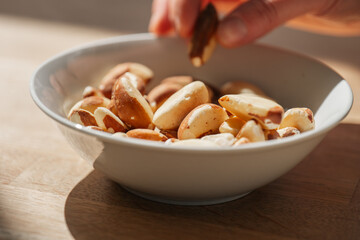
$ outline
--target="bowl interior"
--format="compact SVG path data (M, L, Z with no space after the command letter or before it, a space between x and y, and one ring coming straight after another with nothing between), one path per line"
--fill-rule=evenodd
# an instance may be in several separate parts
M51 59L42 65L36 72L31 84L31 92L35 101L43 111L52 117L55 115L64 117L74 103L81 98L81 93L87 85L97 86L103 76L110 68L119 63L132 61L144 64L151 68L156 75L149 87L150 88L166 77L177 75L191 75L218 87L227 81L242 80L250 82L258 86L285 108L300 107L308 107L313 110L317 127L326 128L332 126L345 117L351 107L352 101L352 94L349 86L343 78L326 66L315 60L296 54L274 48L256 44L234 49L217 48L209 62L200 68L196 68L191 65L187 55L187 47L182 39L170 38L158 39L150 34L137 34L109 39L70 50ZM65 118L60 121L67 121Z

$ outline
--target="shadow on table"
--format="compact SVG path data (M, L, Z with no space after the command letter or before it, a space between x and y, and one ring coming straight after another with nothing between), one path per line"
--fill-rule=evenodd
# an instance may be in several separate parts
M197 239L228 239L240 236L244 239L281 239L285 238L308 239L356 239L360 234L360 223L358 217L360 213L360 125L348 124L341 124L333 130L311 154L295 168L287 174L270 184L255 191L243 198L223 204L195 207L167 205L146 200L131 194L96 170L91 173L76 186L68 196L65 207L65 216L68 227L75 239L182 239L186 238Z

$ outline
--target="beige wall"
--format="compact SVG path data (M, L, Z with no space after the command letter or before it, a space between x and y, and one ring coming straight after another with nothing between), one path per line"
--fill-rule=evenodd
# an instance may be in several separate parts
M118 29L124 31L142 32L147 31L147 25L150 17L151 9L151 0L0 0L0 14L18 15L20 16L37 18L55 21L59 21L78 24L84 24L103 28Z

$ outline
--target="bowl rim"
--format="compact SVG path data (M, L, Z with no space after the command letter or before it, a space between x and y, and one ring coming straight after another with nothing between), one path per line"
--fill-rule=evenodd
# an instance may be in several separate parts
M115 137L108 133L89 129L84 126L72 122L65 117L57 114L47 107L42 102L36 93L35 86L36 79L39 72L50 64L57 61L58 59L65 58L76 52L98 47L102 47L107 45L138 41L153 41L160 38L152 33L138 33L134 34L124 35L102 39L79 45L59 53L50 58L37 67L31 77L30 84L30 95L37 106L47 115L58 123L79 132L98 138L103 141L122 145L162 151L200 153L209 152L222 154L227 153L242 153L275 148L287 146L300 143L316 137L325 133L333 128L343 119L344 119L351 109L353 102L353 94L350 86L344 78L329 66L318 60L302 54L272 46L256 43L251 45L263 48L271 49L288 54L297 56L315 62L324 66L338 75L342 80L338 83L344 83L348 92L345 97L344 102L345 104L342 113L325 124L318 126L314 129L288 138L272 140L272 141L257 142L237 147L228 147L220 146L217 148L212 148L201 146L177 146L167 145L158 142L132 138L122 137Z

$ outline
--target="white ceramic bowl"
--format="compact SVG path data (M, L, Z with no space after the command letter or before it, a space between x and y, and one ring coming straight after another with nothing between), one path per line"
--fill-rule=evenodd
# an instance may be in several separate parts
M329 130L338 124L349 112L353 99L351 89L345 80L330 68L312 59L285 51L260 45L250 45L235 49L225 49L218 47L210 60L204 67L195 68L191 65L187 56L186 44L181 39L158 39L150 34L139 34L113 38L76 48L54 57L38 68L31 81L31 94L36 104L49 116L57 122L60 129L73 148L95 168L130 191L147 198L170 203L199 205L223 202L235 199L274 180L291 169L315 148ZM140 62L150 67L155 73L154 85L164 77L181 74L189 74L204 80L216 86L231 80L244 80L252 82L257 85L286 108L297 107L308 107L315 112L316 129L285 139L249 144L239 148L227 148L213 149L194 147L190 148L169 146L160 143L136 139L113 137L109 134L86 129L65 119L66 114L73 104L80 99L81 93L86 85L96 85L109 68L118 63L128 61Z

